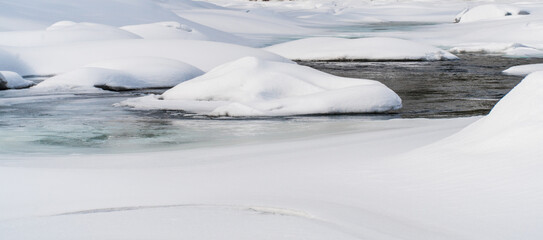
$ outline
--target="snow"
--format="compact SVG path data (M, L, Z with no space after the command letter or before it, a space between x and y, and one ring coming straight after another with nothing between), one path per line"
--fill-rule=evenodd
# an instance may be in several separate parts
M88 23L77 23L69 21L61 21L52 25L45 30L39 31L20 31L0 32L0 45L7 46L39 46L60 44L73 42L90 41L110 40L115 39L136 39L141 38L138 36L114 27L100 24Z
M133 57L131 58L112 59L99 62L93 63L69 72L61 74L45 80L33 88L38 88L50 90L55 89L61 89L66 90L70 89L99 87L104 89L119 90L141 89L152 88L163 88L172 87L182 82L193 78L205 73L198 68L182 62L169 59L145 57Z
M495 105L490 114L451 138L457 139L458 144L462 144L464 149L472 149L476 151L496 151L497 149L506 148L521 155L530 154L536 157L538 153L538 148L543 140L543 108L539 107L539 103L543 100L543 72L540 71L532 73L527 76L513 89Z
M49 46L43 46L28 48L6 47L0 47L0 53L6 52L6 61L0 61L0 69L17 72L21 75L49 75L67 72L92 63L110 59L134 57L151 57L166 58L187 63L205 71L209 70L218 65L246 56L253 56L269 60L277 61L290 62L289 60L263 50L231 44L207 41L179 40L175 39L166 40L129 39L122 40L80 42ZM9 61L9 55L18 57L16 63Z
M526 65L514 66L507 69L502 72L503 73L509 75L525 76L531 73L539 71L543 71L543 64L528 64Z
M252 57L247 57L219 66L202 76L180 84L164 93L159 97L147 97L142 99L128 100L121 104L141 108L175 109L207 115L246 116L268 116L337 113L363 113L382 112L401 108L401 99L391 90L377 81L338 77L315 70L311 68L293 64L267 61Z
M460 23L465 23L486 20L492 20L499 19L505 17L523 15L529 15L529 11L523 10L511 5L497 4L486 4L484 5L480 5L472 8L468 8L464 10L459 14L455 18L455 22Z
M0 90L9 89L16 89L27 88L35 84L34 83L34 82L23 79L20 75L14 72L8 71L0 71Z
M318 126L315 134L284 133L284 138L262 138L241 145L233 139L228 144L159 151L143 148L136 153L104 154L98 146L93 154L0 154L0 239L397 239L542 239L541 222L543 211L541 145L543 141L543 76L539 65L512 67L506 74L530 74L494 107L489 115L481 118L365 120L354 117L352 121L339 120ZM376 81L335 77L297 64L273 53L240 45L255 45L254 39L277 43L302 36L306 39L285 43L285 54L313 54L309 58L401 60L423 60L454 59L442 48L455 52L483 52L515 57L543 56L543 5L537 1L493 0L325 0L279 1L213 0L196 2L185 0L34 0L0 1L0 84L15 88L31 83L20 76L59 74L30 89L2 91L1 106L21 105L32 106L51 98L60 100L84 94L79 92L63 95L48 92L66 89L94 89L97 84L120 89L177 86L161 96L147 96L124 101L124 105L145 109L179 109L214 115L272 116L296 114L383 111L400 107L401 101L394 92ZM19 136L19 129L0 119L0 136L6 142ZM35 124L40 128L48 128L48 111L43 111L43 121ZM286 118L271 118L287 126L298 120ZM467 8L458 24L453 23L454 15ZM407 21L410 25L388 28L396 21ZM231 124L230 131L244 131L244 127ZM528 11L530 15L514 16L518 9ZM70 114L70 110L50 106L54 110ZM372 25L372 33L359 30ZM31 95L42 88L47 93ZM78 112L87 107L82 100ZM375 23L389 30L378 30ZM2 118L13 113L2 111ZM174 121L163 121L181 128ZM11 109L24 112L32 108Z
M266 50L294 60L425 60L429 61L438 60L452 60L458 58L452 54L438 48L428 45L406 40L391 38L370 38L350 39L321 37L316 38L308 38L279 44L265 48Z

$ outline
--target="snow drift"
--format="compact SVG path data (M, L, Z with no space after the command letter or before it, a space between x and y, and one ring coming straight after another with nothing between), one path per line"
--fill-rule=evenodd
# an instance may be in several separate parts
M543 108L540 106L543 101L543 72L533 72L524 79L502 99L501 99L487 116L463 130L452 138L465 149L474 149L477 151L488 151L494 149L507 149L520 155L536 151L540 148L543 141Z
M499 19L509 16L527 15L531 14L527 11L514 6L501 4L485 4L487 5L482 5L471 8L467 8L465 9L455 17L455 23L462 23L473 22L477 21Z
M209 70L221 64L247 56L252 56L275 61L291 62L289 60L260 49L251 48L238 45L217 42L185 40L158 40L136 39L121 40L81 42L50 46L30 47L21 48L17 47L0 47L0 69L17 72L21 75L47 75L64 73L89 64L110 59L136 57L151 57L166 58L187 63L205 71Z
M193 78L203 74L203 71L191 65L178 61L162 58L140 57L107 60L87 65L81 68L47 79L36 86L35 88L58 89L64 90L81 88L86 89L94 87L110 90L126 90L150 88L161 88L172 87L182 82Z
M394 38L369 38L351 39L324 37L316 37L297 40L276 45L264 48L266 50L294 60L425 60L429 61L436 60L448 60L457 59L457 57L450 53L430 45Z
M122 105L143 108L174 109L210 115L247 116L265 116L338 113L353 113L382 112L401 108L401 99L391 90L378 81L338 77L315 70L311 68L292 64L268 61L252 57L246 57L241 59L222 65L201 76L186 82L182 83L167 91L159 97L147 97L124 101Z
M511 67L501 72L508 75L525 76L531 73L539 71L543 71L543 64L529 64L525 65L522 65Z
M18 31L0 32L0 45L7 46L41 46L68 43L73 42L110 40L123 39L137 39L142 37L112 26L92 23L79 23L68 21L61 21L49 26L46 30L32 31Z

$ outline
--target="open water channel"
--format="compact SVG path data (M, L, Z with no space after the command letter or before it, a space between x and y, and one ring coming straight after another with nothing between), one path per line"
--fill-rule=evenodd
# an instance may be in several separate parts
M442 118L474 116L487 114L494 104L523 78L503 75L501 71L513 65L543 62L543 59L522 59L474 54L460 55L462 60L435 62L302 62L298 63L340 76L373 79L381 81L400 95L404 106L401 110L382 114L277 117L271 118L213 118L189 115L179 111L144 111L112 106L117 102L151 93L159 94L164 90L93 93L37 93L31 89L0 91L0 154L74 154L146 151L256 142L264 140L299 137L306 138L319 134L333 134L371 128L371 121L399 118Z

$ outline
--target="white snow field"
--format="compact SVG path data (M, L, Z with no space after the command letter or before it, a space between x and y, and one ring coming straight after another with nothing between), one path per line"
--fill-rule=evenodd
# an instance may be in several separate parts
M229 116L272 116L335 113L367 113L382 112L401 108L401 98L391 90L377 81L369 80L337 77L311 68L294 64L268 61L261 60L253 57L247 57L221 65L202 76L180 84L158 96L152 96L124 101L121 105L130 106L142 109L172 109L208 115Z
M450 53L435 47L406 40L391 38L362 38L358 39L328 38L321 37L319 38L307 38L279 44L264 48L267 50L290 59L297 60L424 60L428 61L443 60L453 60L458 58Z
M489 115L471 118L366 120L354 115L350 120L329 122L316 133L264 138L244 143L213 144L159 151L144 147L128 153L103 153L99 146L93 146L93 153L51 154L0 151L0 240L123 239L372 239L381 240L404 239L493 239L543 239L543 149L543 74L538 65L512 68L507 74L530 74L496 105ZM7 98L0 100L0 134L6 142L19 140L18 131L37 131L48 126L48 115L55 113L70 118L88 108L88 115L108 114L96 111L83 99L75 113L54 104L41 114L36 129L19 129L28 119L7 119L15 113L30 110L17 106L37 104L48 99L65 100L82 96L90 89L92 96L114 96L119 93L95 88L119 90L176 86L159 96L149 95L138 98L108 100L108 106L116 102L130 114L142 113L139 109L177 109L211 115L265 116L287 125L295 121L283 116L297 114L379 112L400 107L401 101L397 94L378 81L336 77L292 62L287 54L301 54L309 46L310 60L343 58L400 59L416 55L418 60L454 59L450 52L484 52L513 57L543 57L543 3L535 0L309 0L276 1L216 0L201 1L181 0L0 0L0 88L31 88L5 90ZM305 41L316 41L289 48L280 56L267 50ZM91 117L106 128L112 123ZM75 130L72 125L63 131Z

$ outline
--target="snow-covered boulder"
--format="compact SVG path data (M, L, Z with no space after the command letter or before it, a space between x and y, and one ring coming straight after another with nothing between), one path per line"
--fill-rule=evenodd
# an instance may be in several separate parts
M511 67L503 71L502 73L509 75L524 76L534 72L541 71L543 71L543 64L528 64L526 65L522 65Z
M145 109L173 109L209 115L248 116L268 116L314 114L343 113L358 113L381 112L397 109L401 107L401 100L398 95L378 81L360 79L337 77L308 67L292 64L268 61L252 57L247 57L222 65L199 77L182 83L160 95L124 101L121 105Z
M35 84L34 83L34 82L27 80L24 79L17 73L9 71L0 71L0 90L12 89L16 89L27 88Z
M69 72L47 79L36 86L35 88L57 89L63 90L74 89L87 89L96 87L108 90L114 90L118 91L123 90L154 88L163 88L172 87L182 82L193 78L203 74L203 71L193 66L186 63L170 59L149 57L134 57L109 60L93 63Z
M527 15L531 14L527 11L511 5L497 4L486 4L470 8L465 9L455 17L455 22L458 23L474 22L476 21L487 20L500 19L509 16Z
M272 52L293 60L390 60L425 60L429 61L436 60L447 60L458 59L453 54L430 45L415 42L401 39L376 37L372 38L349 39L325 37L316 37L297 40L266 47L265 50Z
M137 57L145 56L171 59L187 63L205 71L209 70L221 64L247 56L252 56L275 61L291 62L291 61L272 53L259 49L218 42L185 40L159 40L137 39L127 39L125 40L97 41L72 43L57 45L28 48L10 47L0 47L0 69L15 71L22 75L48 75L65 73L95 62L99 62L110 59ZM16 62L10 61L16 58Z
M142 37L135 34L120 29L116 27L101 24L89 23L79 23L68 21L60 21L48 27L47 29L39 31L18 31L0 32L0 45L9 46L37 46L58 44L74 42L87 41L112 40L121 39L137 39Z

